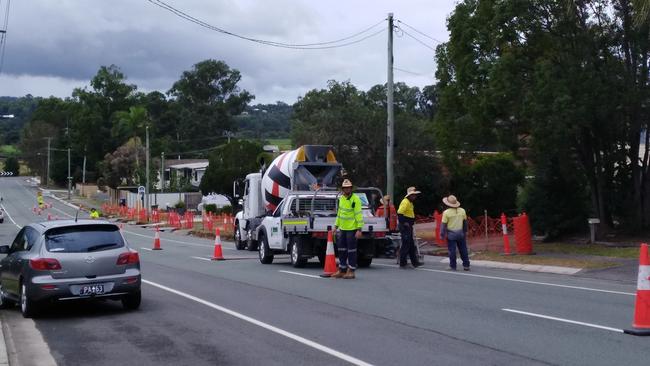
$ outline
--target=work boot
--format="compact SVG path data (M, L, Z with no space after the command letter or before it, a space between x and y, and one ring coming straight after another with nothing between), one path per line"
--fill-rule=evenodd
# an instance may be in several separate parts
M343 278L345 274L345 270L340 268L335 272L335 273L331 275L331 278Z
M346 273L342 278L347 279L353 279L355 278L355 274L354 270L348 269Z

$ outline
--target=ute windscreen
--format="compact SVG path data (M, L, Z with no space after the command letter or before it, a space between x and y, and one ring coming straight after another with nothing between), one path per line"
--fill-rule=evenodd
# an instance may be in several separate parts
M124 242L118 228L112 225L86 225L82 226L66 227L52 229L47 232L45 236L46 247L49 252L72 252L76 253L85 252L93 252L118 248L126 246Z

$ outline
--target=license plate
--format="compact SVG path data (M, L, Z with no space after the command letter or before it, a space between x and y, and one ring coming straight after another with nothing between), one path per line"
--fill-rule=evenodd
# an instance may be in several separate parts
M79 296L96 295L103 294L104 292L104 285L100 284L96 284L98 285L88 285L80 287L80 291Z

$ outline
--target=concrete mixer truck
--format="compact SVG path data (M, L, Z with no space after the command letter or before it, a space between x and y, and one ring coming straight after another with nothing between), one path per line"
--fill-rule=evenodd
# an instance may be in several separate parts
M281 154L259 172L248 174L243 181L235 182L233 195L240 199L242 210L236 214L234 239L237 249L258 250L260 263L271 264L276 254L289 254L291 264L295 267L303 267L310 258L317 257L323 265L325 258L327 231L333 229L336 217L339 192L337 185L342 165L337 161L331 146L313 145L305 145L297 149ZM383 194L378 188L356 188L355 192L361 199L364 218L363 237L358 240L358 267L369 267L376 253L383 253L385 247L388 243L386 239L387 228L385 219L374 215L376 203Z

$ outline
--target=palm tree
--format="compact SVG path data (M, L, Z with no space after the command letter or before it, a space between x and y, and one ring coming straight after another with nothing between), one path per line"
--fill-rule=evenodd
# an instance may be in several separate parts
M141 134L143 134L150 122L146 108L142 106L134 106L129 108L129 111L120 111L116 113L117 123L114 125L112 133L114 137L127 136L132 138L137 148L137 145L140 140L136 138ZM136 152L136 168L139 172L139 158Z

